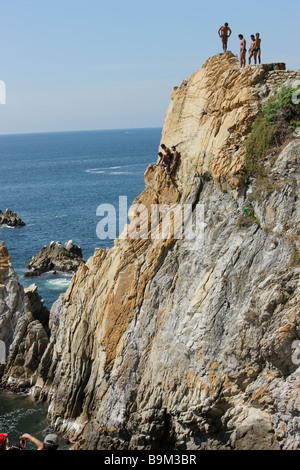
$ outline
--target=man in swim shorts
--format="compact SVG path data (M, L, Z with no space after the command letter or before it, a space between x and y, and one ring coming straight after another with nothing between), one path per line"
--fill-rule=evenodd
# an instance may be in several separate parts
M258 59L259 64L261 64L261 42L260 33L256 33L256 45L255 52L256 56ZM256 64L256 61L255 62Z
M232 32L229 26L228 27L228 23L225 23L224 26L221 26L218 31L218 34L222 41L223 51L224 52L228 51L227 50L227 47L228 39L230 36Z
M249 50L249 65L251 65L251 60L253 56L254 60L255 65L256 63L256 55L255 51L256 47L256 43L255 36L253 35L251 35L251 44Z
M245 67L246 63L246 41L241 33L240 35L239 33L240 45L240 66L241 68Z

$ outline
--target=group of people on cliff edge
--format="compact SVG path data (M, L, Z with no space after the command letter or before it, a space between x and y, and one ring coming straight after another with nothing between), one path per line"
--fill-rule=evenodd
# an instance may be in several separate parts
M176 146L172 146L171 149L167 147L166 146L165 144L161 144L162 151L158 153L158 161L157 166L163 167L168 175L172 175L175 171L177 167L180 155L176 148Z
M256 35L250 35L251 40L251 44L249 50L249 58L248 60L250 66L252 57L256 66L257 63L261 64L261 42L260 33L256 33ZM227 22L219 28L218 33L220 38L222 42L223 52L227 52L228 40L232 33L232 31ZM239 34L238 36L240 40L240 67L244 68L246 64L246 54L247 50L246 45L246 40L242 34Z

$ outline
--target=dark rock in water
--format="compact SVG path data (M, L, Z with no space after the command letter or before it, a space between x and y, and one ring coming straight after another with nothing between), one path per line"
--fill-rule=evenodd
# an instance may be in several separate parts
M73 272L77 270L80 264L84 261L82 257L82 251L80 247L73 244L72 239L66 243L62 245L61 242L56 242L52 241L48 246L44 246L37 255L34 255L26 268L30 271L24 272L24 276L28 277L33 276L37 276L50 271Z
M12 227L21 226L25 226L25 224L23 220L14 212L9 209L5 209L7 210L3 213L0 209L0 224L4 225L4 224Z

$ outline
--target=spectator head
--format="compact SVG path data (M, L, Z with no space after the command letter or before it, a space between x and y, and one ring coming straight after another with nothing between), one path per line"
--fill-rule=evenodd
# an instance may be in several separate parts
M57 435L55 434L50 434L46 436L44 440L44 450L57 450L59 446L59 439Z
M9 435L6 433L0 433L0 450L5 450L7 446L8 442L7 436Z

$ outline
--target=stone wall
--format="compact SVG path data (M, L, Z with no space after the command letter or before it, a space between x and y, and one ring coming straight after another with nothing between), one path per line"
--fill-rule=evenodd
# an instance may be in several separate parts
M270 89L274 89L280 86L288 81L300 80L300 70L273 70L266 72L264 79L264 83L266 83Z

